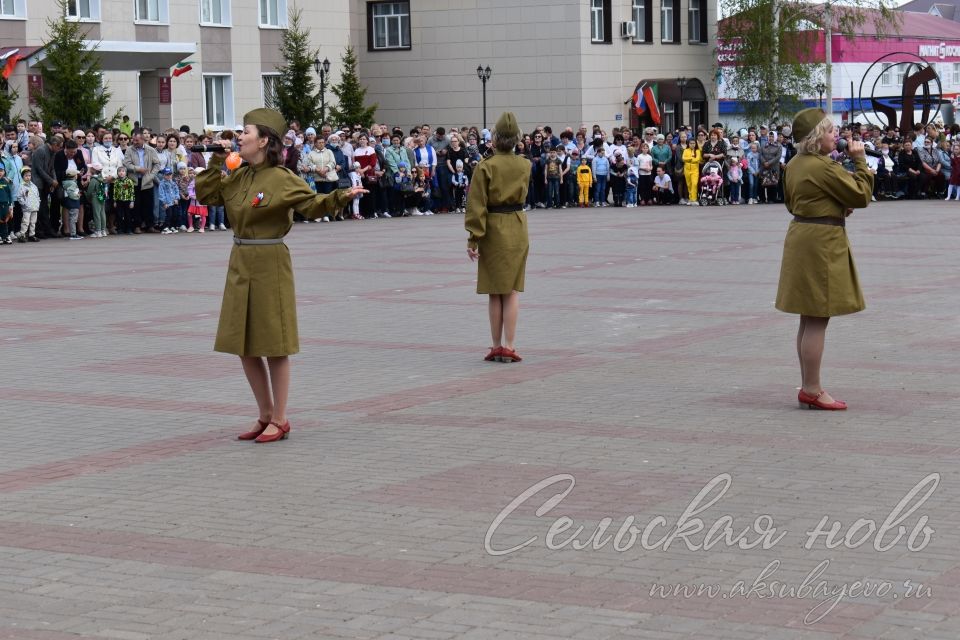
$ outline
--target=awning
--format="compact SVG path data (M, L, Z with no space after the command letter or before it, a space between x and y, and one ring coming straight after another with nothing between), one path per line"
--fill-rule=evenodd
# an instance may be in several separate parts
M193 42L96 41L84 40L80 43L86 51L96 51L100 58L102 71L147 71L159 69L168 69L189 57L196 54L197 44ZM34 67L46 57L45 49L39 48L27 60L28 67Z

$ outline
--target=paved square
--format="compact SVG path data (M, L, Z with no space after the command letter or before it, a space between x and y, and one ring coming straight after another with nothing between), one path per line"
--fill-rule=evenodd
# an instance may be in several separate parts
M0 639L283 639L601 638L783 640L955 639L960 636L960 362L960 206L939 202L881 203L854 214L848 227L869 308L831 323L824 366L825 385L852 408L844 414L797 409L796 318L773 310L787 213L775 206L537 211L530 213L531 248L517 344L525 362L509 365L481 362L489 344L485 299L474 294L475 266L466 259L462 216L297 225L288 240L296 271L302 353L294 357L290 440L258 446L233 439L256 412L236 357L211 352L230 243L230 232L57 241L1 248L0 347L5 384L0 474ZM720 484L696 506L695 497L715 478Z

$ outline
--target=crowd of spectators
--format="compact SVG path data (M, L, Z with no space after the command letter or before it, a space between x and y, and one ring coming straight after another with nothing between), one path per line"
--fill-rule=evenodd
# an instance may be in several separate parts
M125 119L115 129L101 126L72 130L55 121L46 132L39 122L21 122L4 126L4 146L0 154L0 238L4 244L60 237L75 239L122 234L201 232L228 229L223 207L196 201L194 175L206 169L210 154L191 149L218 139L236 140L236 130L194 133L187 127L156 132ZM550 126L537 127L525 135L514 151L531 162L531 181L526 208L633 207L702 204L705 187L718 196L709 201L733 205L783 202L783 175L795 153L789 125L751 127L729 132L718 122L711 127L683 127L664 133L651 126L636 132L625 126L606 133L599 125L566 128L557 135ZM387 218L464 212L472 173L478 162L493 152L490 131L472 126L433 129L427 124L406 130L379 124L369 126L304 128L294 120L284 133L283 165L303 178L319 194L358 184L370 191L331 220ZM875 199L960 198L960 128L956 124L946 131L933 124L905 132L855 124L841 126L835 160L851 166L843 151L849 140L863 140L872 152L867 161L875 175Z

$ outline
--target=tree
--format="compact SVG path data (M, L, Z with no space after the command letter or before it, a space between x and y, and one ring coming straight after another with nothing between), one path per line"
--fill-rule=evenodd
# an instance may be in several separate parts
M15 117L11 117L11 112L19 96L19 92L15 87L11 87L6 80L0 79L0 118L6 123L14 122L19 119L19 112Z
M717 78L726 84L729 96L743 104L748 121L778 122L783 115L790 115L801 109L801 99L812 92L814 85L822 79L829 61L812 59L811 54L824 27L852 41L858 29L867 22L873 22L877 35L899 31L900 18L891 0L828 0L826 4L812 4L799 0L720 0L719 12L727 17L719 22L717 36L720 60L726 57L735 66L724 66L718 62Z
M288 26L283 35L281 49L284 65L276 68L280 74L277 81L275 95L272 100L268 97L266 106L277 110L289 121L296 120L304 127L319 124L320 117L319 102L319 93L314 91L314 61L318 56L319 50L310 46L310 30L302 25L302 10L294 5L289 11ZM281 136L286 132L278 132Z
M338 106L330 108L330 117L335 123L350 125L359 124L364 127L372 126L378 105L374 104L370 107L365 107L364 102L367 89L361 85L356 71L357 61L352 47L348 45L344 53L341 57L342 65L341 81L330 89L338 97Z
M110 119L104 119L104 111L112 95L103 79L100 59L95 49L87 50L82 45L89 32L80 22L66 20L66 0L57 0L59 11L59 19L47 19L48 32L43 48L47 57L38 63L44 87L42 95L38 96L36 109L31 108L31 117L45 122L59 120L72 125L89 126L96 122L104 122L109 125L119 121L123 110L118 110Z

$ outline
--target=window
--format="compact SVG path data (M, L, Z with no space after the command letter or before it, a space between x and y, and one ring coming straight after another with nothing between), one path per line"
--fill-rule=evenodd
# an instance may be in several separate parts
M410 15L409 2L373 2L367 4L368 30L368 50L408 49L411 47L410 36Z
M287 0L259 0L260 27L276 27L283 28L287 26Z
M650 9L650 0L632 0L632 18L635 25L635 31L634 42L643 42L648 43L652 41L652 12Z
M277 108L277 87L279 83L280 75L278 74L262 74L263 105L268 108Z
M604 24L603 0L592 0L591 7L591 38L593 42L604 42L604 32L603 28Z
M169 19L168 4L170 0L135 0L135 22L151 22L168 23Z
M960 63L953 63L953 77L952 81L954 85L960 85Z
M205 124L206 128L221 129L227 127L234 120L232 88L232 77L228 75L203 75L204 112Z
M661 38L662 42L671 43L675 42L676 34L674 27L674 16L679 15L674 9L674 2L678 0L662 0L661 5Z
M676 112L674 103L666 103L662 105L661 121L660 128L662 131L669 132L676 129Z
M95 21L100 21L100 0L68 0L66 4L66 17L69 19Z
M688 40L692 43L705 43L707 40L707 23L706 8L704 0L689 0L688 17Z
M230 15L230 0L200 0L200 25L207 25L228 26L231 24Z
M883 86L892 86L893 82L893 75L892 70L894 65L889 65L883 65L883 70L881 73L880 84Z
M704 121L703 101L691 101L690 103L689 112L690 125L695 131L700 125L705 124Z
M0 19L5 18L26 18L26 0L0 0Z

